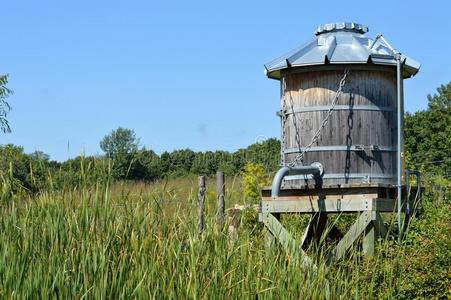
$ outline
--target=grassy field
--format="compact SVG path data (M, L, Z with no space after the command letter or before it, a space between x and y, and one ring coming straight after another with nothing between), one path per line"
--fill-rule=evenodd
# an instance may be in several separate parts
M451 206L445 201L426 201L423 217L413 222L409 236L403 245L397 245L391 240L379 241L376 257L363 259L357 252L332 267L325 267L320 254L316 255L318 270L314 272L297 267L295 261L278 248L265 250L261 227L252 211L245 212L237 236L230 236L227 230L217 230L214 220L216 209L214 179L207 180L206 230L200 235L196 234L197 177L188 177L149 184L139 183L102 183L59 191L42 192L31 197L17 197L1 203L0 238L0 297L5 298L138 298L146 299L177 298L201 299L244 298L290 299L295 298L320 299L366 299L379 298L450 297L450 266ZM229 178L227 182L227 205L252 203L243 196L240 178ZM288 218L284 222L289 226L300 226L300 219Z

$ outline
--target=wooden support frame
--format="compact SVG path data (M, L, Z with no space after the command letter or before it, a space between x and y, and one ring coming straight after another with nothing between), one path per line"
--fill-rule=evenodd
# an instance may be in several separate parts
M396 208L396 201L394 197L386 197L391 196L390 191L383 191L376 189L358 188L348 189L341 195L337 189L329 190L319 193L315 191L297 190L285 192L279 197L271 197L264 193L261 202L261 219L265 225L265 229L270 233L271 241L278 240L286 251L293 253L301 253L304 257L308 257L304 251L313 242L319 244L322 236L327 233L331 237L338 241L334 249L329 253L328 260L332 262L343 258L351 247L362 240L362 251L364 255L373 255L376 241L387 234L387 230L382 219L381 212L394 212ZM292 236L283 226L280 222L280 214L312 214L311 219L302 236L301 242L297 243ZM359 214L355 222L344 235L334 226L327 227L328 213L350 213L352 212ZM310 265L314 263L309 260L305 260Z
M295 261L300 255L301 261L301 266L309 268L315 271L318 269L315 264L301 248L300 246L293 237L283 226L275 216L270 213L262 213L262 220L265 225L266 229L276 238L285 250L287 252L291 254L295 257Z
M343 212L375 211L388 212L394 212L396 203L394 199L371 198L369 199L364 198L352 200L348 199L347 200L337 199L319 199L299 200L295 198L288 199L285 197L276 197L273 199L268 200L266 199L262 200L262 212L285 213L305 213L328 212L338 213Z

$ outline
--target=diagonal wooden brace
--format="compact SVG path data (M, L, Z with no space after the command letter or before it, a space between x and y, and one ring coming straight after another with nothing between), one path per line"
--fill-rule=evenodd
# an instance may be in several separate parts
M285 250L286 252L291 254L296 257L296 256L300 255L302 259L301 263L303 267L308 267L316 271L317 267L313 262L301 248L300 246L292 236L283 226L276 217L269 213L262 213L262 220L265 226L271 233L279 242Z
M335 248L329 255L329 261L339 260L345 255L348 249L352 246L362 233L364 233L367 228L373 221L372 215L373 215L371 211L363 211L357 219L355 223L352 225L348 231L340 241Z

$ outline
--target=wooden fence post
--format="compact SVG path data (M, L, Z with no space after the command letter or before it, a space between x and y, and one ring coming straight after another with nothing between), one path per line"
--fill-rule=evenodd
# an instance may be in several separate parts
M221 170L216 173L217 181L217 193L218 205L217 220L217 224L218 226L221 231L224 225L225 211L225 185L224 174Z
M198 217L197 230L199 234L203 231L205 225L204 222L204 216L205 196L206 189L205 180L205 176L199 176L198 179L199 192L198 193Z

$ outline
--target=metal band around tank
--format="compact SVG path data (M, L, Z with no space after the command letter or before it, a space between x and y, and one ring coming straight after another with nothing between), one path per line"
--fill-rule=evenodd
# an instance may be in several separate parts
M347 174L339 173L333 174L335 173L330 173L332 174L325 174L319 178L324 179L357 179L361 178L376 179L392 179L396 177L393 175L376 174L354 173ZM284 180L296 180L313 179L313 176L309 175L292 175L284 177Z
M368 150L382 152L395 152L397 151L396 147L388 146L370 145L372 146L354 145L350 146L342 145L336 146L313 146L308 149L308 152L312 152L335 151L363 151ZM297 147L295 148L287 148L282 150L284 154L297 153L305 151L307 147Z
M347 110L352 111L356 110L369 111L396 112L395 108L387 106L365 105L352 105L354 106L346 105L336 105L333 110ZM333 106L328 105L324 106L314 106L296 107L292 110L293 109L286 109L285 115L289 115L295 113L300 113L320 111L326 111L330 110ZM282 111L277 111L277 115L281 117Z

